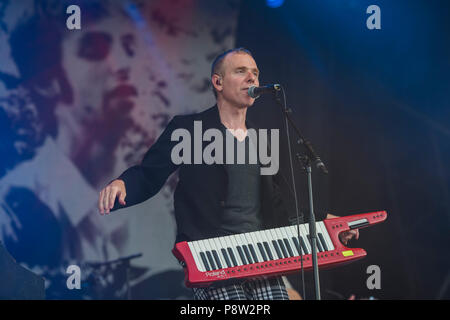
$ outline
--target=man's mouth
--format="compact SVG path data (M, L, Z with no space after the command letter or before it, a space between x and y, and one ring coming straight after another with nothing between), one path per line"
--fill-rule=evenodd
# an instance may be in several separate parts
M250 98L250 94L249 96L248 91L250 87L246 87L248 88L243 88L242 91L246 91L245 92Z
M109 91L105 96L107 100L117 98L125 99L126 98L139 95L135 87L134 86L126 85L120 85Z
M134 86L126 85L119 85L105 94L103 101L103 108L104 112L116 111L122 113L126 112L130 112L134 105L134 101L130 98L138 96L138 92Z

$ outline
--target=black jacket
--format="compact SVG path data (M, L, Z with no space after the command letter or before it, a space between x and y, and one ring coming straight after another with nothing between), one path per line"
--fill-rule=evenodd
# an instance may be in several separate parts
M126 207L141 203L158 193L165 183L167 179L175 170L179 169L179 179L174 196L174 205L177 228L177 237L176 242L185 241L190 241L227 235L220 230L222 213L227 191L227 175L224 165L218 164L190 164L174 165L171 159L171 150L179 141L171 141L172 132L178 128L187 129L193 138L193 121L202 121L202 131L212 128L220 128L221 124L217 105L200 113L191 115L176 116L171 120L162 134L145 155L141 164L128 168L118 179L125 181L126 191ZM285 226L289 224L287 211L281 199L279 184L287 181L280 178L280 174L261 176L261 220L264 229ZM116 202L113 210L125 207ZM248 127L254 127L247 122Z

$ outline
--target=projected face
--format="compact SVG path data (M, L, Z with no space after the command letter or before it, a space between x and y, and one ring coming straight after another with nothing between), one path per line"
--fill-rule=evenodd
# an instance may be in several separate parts
M77 133L70 151L72 159L94 186L100 183L101 177L110 175L114 165L114 153L120 141L134 124L130 113L135 107L139 92L135 85L138 81L135 55L138 48L138 38L136 32L136 27L132 25L132 21L118 13L107 16L95 23L83 27L80 32L71 33L62 41L62 67L65 71L68 82L72 88L73 96L72 103L68 107L71 117L76 120L63 131L69 129Z
M137 38L129 20L123 18L119 20L116 16L110 16L93 25L85 27L74 35L69 35L63 42L63 57L62 64L66 72L69 82L72 86L74 95L73 104L73 112L79 122L88 125L107 124L112 129L128 116L135 104L135 100L138 95L138 90L132 83L134 69L133 60L137 44Z

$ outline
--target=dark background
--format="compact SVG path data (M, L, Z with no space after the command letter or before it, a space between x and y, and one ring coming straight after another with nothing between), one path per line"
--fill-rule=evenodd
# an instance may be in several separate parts
M313 172L316 214L324 210L337 215L347 215L387 209L388 217L385 223L360 231L360 239L351 244L368 250L368 257L345 267L321 272L321 289L325 297L349 296L353 293L359 298L375 297L381 299L421 299L450 298L448 287L450 260L448 256L450 199L449 189L450 129L449 81L450 61L449 23L450 5L447 1L325 1L287 1L279 8L268 8L264 1L243 1L240 12L236 46L245 46L253 53L261 71L260 83L281 83L285 89L288 106L293 109L295 120L302 132L311 142L329 169L329 176L324 176L317 169ZM262 97L250 112L250 117L261 123L272 124L276 121L283 128L282 112L271 97ZM369 30L366 26L367 6L377 4L381 10L381 30ZM367 268L371 265L378 265L381 270L381 290L370 290L366 288ZM297 180L301 205L307 207L306 176L296 163ZM280 130L283 142L281 155L287 154L285 131ZM312 298L312 278L308 273L307 291ZM299 276L288 278L299 291ZM285 158L281 169L288 176L288 162Z

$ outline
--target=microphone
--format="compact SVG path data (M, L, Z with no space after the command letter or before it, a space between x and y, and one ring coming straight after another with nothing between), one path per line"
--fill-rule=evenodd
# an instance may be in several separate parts
M279 84L269 84L269 85L257 87L255 86L251 86L248 90L248 95L253 98L257 98L262 94L278 91L282 90L281 89L281 85Z

